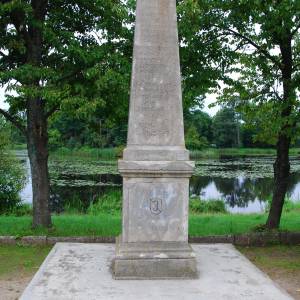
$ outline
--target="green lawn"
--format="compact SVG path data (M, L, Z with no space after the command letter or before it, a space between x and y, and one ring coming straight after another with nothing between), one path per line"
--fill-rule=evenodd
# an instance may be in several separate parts
M33 246L9 245L0 245L0 279L7 276L19 274L32 274L37 271L37 270L45 258L48 254L51 248L50 246L40 246L42 247Z
M263 247L237 247L240 251L251 259L254 263L262 268L272 268L290 270L288 271L298 270L300 273L300 245L296 246L273 245L275 246Z
M0 216L0 236L7 235L21 236L36 235L61 236L116 236L120 234L121 230L121 215L100 214L96 216L90 215L67 215L53 216L53 228L47 231L41 229L31 230L31 217L22 217ZM267 217L267 214L253 214L247 215L235 214L204 214L200 215L190 215L189 222L189 232L190 236L203 236L214 235L237 234L251 232L255 226L264 223ZM300 216L298 211L295 211L283 214L280 230L296 231L300 231Z

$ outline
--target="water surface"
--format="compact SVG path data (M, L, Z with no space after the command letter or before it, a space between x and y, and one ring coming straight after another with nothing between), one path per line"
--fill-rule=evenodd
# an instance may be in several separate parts
M204 159L196 162L196 168L194 176L191 178L190 189L190 195L208 201L214 199L220 199L224 201L228 210L233 213L252 213L263 212L265 208L267 200L271 198L273 187L273 169L274 157L228 157L219 159ZM122 185L122 179L117 170L116 162L84 160L64 158L51 159L49 165L51 180L51 206L53 211L59 212L63 211L66 206L79 206L88 207L89 203L95 200L104 193L111 189L121 189ZM295 202L300 200L300 157L291 157L291 175L288 188L288 197ZM27 203L31 203L32 194L29 162L26 151L16 151L17 155L24 164L27 171L27 183L21 194L22 200Z

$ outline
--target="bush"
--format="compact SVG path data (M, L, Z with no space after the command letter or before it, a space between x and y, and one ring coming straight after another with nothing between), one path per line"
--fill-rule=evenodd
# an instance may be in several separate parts
M9 144L9 131L5 122L1 117L0 122L0 214L9 213L19 205L21 201L19 193L24 186L26 177L24 170L20 162L10 154L7 148Z
M204 201L198 198L192 198L191 200L190 198L189 206L190 212L195 214L204 213L227 213L226 206L225 208L225 203L221 200L214 200Z
M93 215L97 215L105 213L115 215L115 214L119 214L121 211L122 206L121 195L121 191L115 190L113 190L105 194L96 201L90 205L87 211L88 214Z
M31 216L33 213L32 205L25 203L19 203L18 205L9 211L9 215L12 216L20 217L25 216Z

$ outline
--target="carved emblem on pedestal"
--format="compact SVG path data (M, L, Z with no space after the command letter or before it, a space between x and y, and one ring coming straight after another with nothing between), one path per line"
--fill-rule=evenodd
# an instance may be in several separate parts
M158 198L151 198L150 201L150 209L151 213L155 215L159 215L162 211L162 199Z

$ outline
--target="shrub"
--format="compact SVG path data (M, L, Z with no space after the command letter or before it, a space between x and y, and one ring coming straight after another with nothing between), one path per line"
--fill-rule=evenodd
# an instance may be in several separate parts
M121 191L117 190L113 190L105 194L96 201L90 205L87 211L88 214L93 215L97 215L105 213L112 214L120 214L122 205L121 200Z
M25 216L31 216L33 212L32 205L25 203L18 203L17 206L10 210L9 213L10 216L14 216L18 217Z
M9 131L5 122L1 117L0 122L0 214L9 213L20 204L21 200L19 196L19 192L21 191L24 186L26 177L24 170L20 162L15 158L12 155L7 149L9 142Z
M226 207L224 202L221 200L212 200L204 201L198 198L192 198L191 200L190 198L189 206L190 212L195 214L204 213L227 213Z

